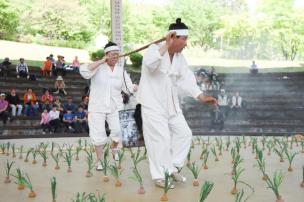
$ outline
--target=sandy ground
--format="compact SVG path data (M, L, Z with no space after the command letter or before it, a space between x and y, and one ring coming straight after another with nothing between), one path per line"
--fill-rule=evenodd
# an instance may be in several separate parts
M72 161L72 173L67 173L67 166L62 157L60 161L61 170L54 171L54 162L49 154L48 167L42 167L42 158L37 156L38 163L35 165L31 164L32 158L31 154L29 163L26 163L22 160L12 158L12 153L9 157L0 153L0 188L1 202L7 202L34 201L41 202L52 201L51 198L50 178L54 175L57 179L57 202L64 202L71 201L76 196L77 192L95 193L106 194L106 202L152 202L159 201L162 194L162 189L155 187L150 176L147 159L140 163L140 171L143 175L144 185L146 192L144 195L137 194L138 184L130 179L132 166L129 151L126 152L126 156L123 162L123 173L121 177L122 187L118 188L114 186L115 180L111 175L108 183L103 182L103 172L93 171L93 177L87 179L85 176L87 165L85 160L86 154L82 151L80 154L80 161ZM199 176L200 186L207 180L215 183L214 187L206 201L209 202L234 202L235 196L231 195L232 183L230 172L232 167L230 153L224 150L223 156L219 156L220 161L214 162L214 156L210 153L208 162L209 170L202 170ZM302 178L302 167L304 164L304 154L300 153L295 158L293 168L294 172L287 172L288 162L280 163L278 158L274 153L268 156L265 150L266 162L266 170L272 176L275 170L282 170L285 177L280 190L285 202L304 202L304 189L299 186ZM254 187L255 191L251 198L247 201L258 202L268 202L275 201L274 193L269 189L268 190L265 182L261 180L261 173L258 169L254 154L251 153L251 146L246 149L242 148L241 155L244 161L240 166L246 169L240 179ZM4 164L7 159L16 161L11 173L15 173L17 167L29 174L37 197L33 199L28 198L28 189L21 191L17 190L17 185L13 182L7 185L3 182L5 177ZM182 184L176 184L176 188L168 192L169 201L180 202L197 202L200 191L200 187L192 187L192 180L193 178L189 169L185 167L182 172L188 179L186 183ZM58 138L54 139L40 139L10 140L11 143L15 143L17 149L21 144L26 147L38 145L41 142L49 142L54 141L59 144L67 143L77 145L77 138ZM196 161L202 163L199 159L199 155L201 151L201 145L195 145L191 158L192 161ZM240 184L238 188L244 190L246 195L250 194L250 190L245 186ZM300 147L293 146L295 151L300 151ZM227 137L223 137L224 144ZM214 143L214 138L210 140ZM0 143L4 143L7 141L1 141ZM10 178L14 181L14 177Z

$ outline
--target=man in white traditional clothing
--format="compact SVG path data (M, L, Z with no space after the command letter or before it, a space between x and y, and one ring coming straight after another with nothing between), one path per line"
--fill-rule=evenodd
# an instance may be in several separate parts
M178 92L182 92L184 94L192 97L203 103L216 104L216 98L206 96L205 97L197 85L194 74L189 68L185 58L181 53L183 49L187 44L188 32L188 27L178 18L175 23L171 24L169 28L169 32L166 37L166 42L158 44L154 44L149 47L144 55L138 94L138 101L142 106L143 132L148 156L151 175L153 180L155 180L155 185L161 187L165 187L164 172L168 171L176 182L185 182L187 179L178 173L178 168L182 167L186 158L191 145L192 133L183 115L179 105ZM170 188L174 188L173 184Z
M111 147L114 159L118 161L118 145L121 141L121 129L119 119L119 111L123 109L123 101L121 91L122 91L128 94L137 91L137 85L133 85L129 76L121 66L117 65L119 53L119 48L114 42L110 42L104 47L105 54L104 58L91 64L85 64L80 67L80 74L86 79L91 79L90 93L89 97L88 114L89 135L91 139L92 143L95 147L97 158L96 170L102 170L103 168L100 162L103 157L103 147L108 141L108 139L105 128L105 122L106 120L111 131L110 138L112 140Z

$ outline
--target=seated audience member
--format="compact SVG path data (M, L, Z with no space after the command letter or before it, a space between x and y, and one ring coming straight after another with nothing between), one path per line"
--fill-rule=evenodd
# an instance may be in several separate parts
M229 102L228 95L226 94L224 89L222 89L221 88L220 93L218 96L218 101L219 109L222 113L223 111L224 117L225 118L226 118L229 112Z
M43 76L45 76L49 75L50 78L52 75L52 62L50 58L51 57L47 57L45 62L44 62L42 67L41 70Z
M242 98L239 94L239 92L235 92L237 93L232 97L232 102L231 109L234 114L239 112L241 110L242 106Z
M65 90L65 83L62 77L63 76L58 76L56 80L54 85L55 89L55 90L54 94L60 94L67 95L67 92Z
M67 97L67 103L64 103L63 108L65 113L66 112L69 110L73 113L75 113L77 109L76 103L75 105L73 102L73 100L71 96Z
M31 88L28 88L26 93L25 93L23 97L24 103L24 114L27 116L35 116L37 113L39 109L39 106L38 101L36 95L32 90Z
M60 100L60 98L61 97L57 96L55 98L55 102L54 100L53 107L55 105L57 109L58 112L59 110L60 114L60 120L62 121L63 116L64 112L63 113L64 109L63 111L63 105Z
M80 63L78 59L78 55L77 57L76 55L71 65L70 66L74 72L79 73Z
M8 101L11 111L13 117L15 117L16 115L16 110L17 112L17 116L19 116L21 115L23 107L22 105L19 97L16 93L16 89L11 89L10 94L8 95L6 100ZM17 110L18 108L18 112Z
M42 110L47 109L48 111L51 110L51 109L53 105L53 96L48 92L50 91L46 89L44 93L41 97L41 108Z
M252 65L250 67L250 73L253 74L257 74L258 72L258 68L255 62L256 61L252 61Z
M6 95L3 93L1 93L0 96L0 117L2 120L4 125L5 123L6 125L8 118L9 120L8 104L8 103L5 99Z
M220 85L218 80L218 76L216 72L214 67L211 67L211 69L209 73L208 74L210 82L212 86L212 90L219 90Z
M81 105L80 107L79 105L78 110L75 114L75 129L77 133L82 133L80 132L88 131L88 124L86 114L83 109Z
M88 109L89 97L87 96L83 96L82 99L82 103L81 101L80 106L82 106L82 108L83 108L85 113L89 112L88 111Z
M4 78L7 78L9 74L9 69L11 64L12 64L7 56L2 62L1 64L0 62L0 73L3 74Z
M71 110L66 110L68 111L64 114L63 118L63 122L66 128L69 132L75 132L74 125L74 117L75 119L74 115Z
M61 76L65 76L65 64L64 57L60 55L58 55L57 58L55 70L54 75L56 76L60 75Z
M52 109L49 113L49 123L51 131L52 132L56 133L58 129L60 126L59 112L56 107L55 104Z
M27 65L24 61L24 58L20 58L20 63L17 64L16 68L17 78L20 78L21 77L29 79L29 70Z
M42 115L41 113L41 118L40 125L43 131L43 132L41 133L46 134L47 130L48 132L52 132L51 131L49 123L49 114L47 110L48 109L44 109Z

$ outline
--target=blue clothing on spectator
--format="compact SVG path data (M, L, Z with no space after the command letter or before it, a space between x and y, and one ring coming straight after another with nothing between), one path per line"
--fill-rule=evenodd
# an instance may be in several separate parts
M65 113L63 117L63 120L73 121L74 119L74 115L73 114Z
M64 111L66 111L71 110L73 114L76 110L77 108L77 106L75 104L71 103L72 104L67 103L63 104L63 106Z
M85 112L76 112L75 114L75 118L76 117L79 119L84 119L86 115Z

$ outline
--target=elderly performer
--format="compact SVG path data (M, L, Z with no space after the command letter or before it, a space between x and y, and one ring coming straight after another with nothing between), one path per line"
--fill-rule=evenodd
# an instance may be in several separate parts
M121 142L121 132L119 118L119 110L122 110L123 106L123 101L121 92L130 93L137 91L137 86L132 84L131 79L121 66L117 65L119 53L119 48L114 42L110 42L104 47L105 55L102 59L90 64L85 64L80 67L80 74L86 79L91 79L90 94L89 96L88 115L89 135L96 150L97 158L96 170L103 170L100 160L102 160L103 147L108 141L108 140L105 128L105 122L106 120L111 131L110 138L112 140L111 147L113 156L115 160L118 160L117 149L119 142Z
M193 73L189 68L185 58L181 53L183 49L187 44L188 32L188 28L178 17L177 21L169 26L169 32L166 37L166 42L158 44L153 44L149 47L144 55L138 94L138 101L142 106L143 132L149 161L150 171L156 186L165 187L164 172L168 171L174 180L180 182L185 182L186 178L180 175L178 171L183 165L190 147L192 137L192 133L183 115L179 105L178 92L182 92L184 94L192 97L203 103L216 104L216 100L212 97L206 96L205 97L197 85L195 77ZM171 188L174 188L173 183Z

